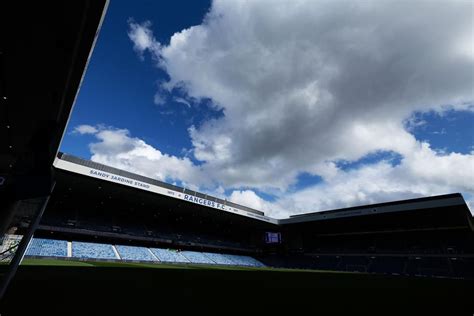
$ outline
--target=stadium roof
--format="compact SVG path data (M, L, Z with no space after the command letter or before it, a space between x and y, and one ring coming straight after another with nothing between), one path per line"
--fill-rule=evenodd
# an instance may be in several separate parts
M55 169L82 176L112 185L124 186L151 193L155 200L166 197L166 204L180 204L179 200L196 204L206 209L211 209L224 212L228 214L238 215L274 224L291 224L345 218L392 213L406 213L410 211L421 211L427 213L431 210L447 210L454 207L460 212L472 217L462 195L458 193L383 203L310 213L294 215L284 219L277 219L265 216L263 212L219 198L177 186L129 172L65 154L60 153L54 163ZM73 181L69 177L62 182ZM83 181L85 186L90 185Z
M155 199L162 197L170 198L176 201L175 205L180 202L179 200L195 204L210 209L221 211L275 224L277 224L278 220L265 216L263 212L251 208L195 191L173 185L160 181L122 170L94 162L82 159L66 154L60 153L54 163L55 168L93 178L97 180L125 186L144 191L154 194Z
M86 1L34 1L26 3L19 1L8 1L8 9L0 11L0 68L0 107L2 111L0 115L0 194L8 190L6 197L26 198L43 195L49 191L51 186L51 168L67 123L105 12L108 0Z
M410 211L456 206L461 206L466 212L468 214L470 213L464 200L461 194L455 193L456 194L451 194L420 198L397 201L360 206L345 208L341 209L293 215L289 218L283 221L285 223L294 223L310 221L333 219L345 217L349 217L387 213Z

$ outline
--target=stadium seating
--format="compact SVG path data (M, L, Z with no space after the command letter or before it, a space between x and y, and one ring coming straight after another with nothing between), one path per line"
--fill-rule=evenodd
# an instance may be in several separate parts
M115 248L120 258L118 258L110 244L106 244L72 241L72 258L125 260L144 261L154 262L159 261L171 263L186 263L209 264L215 264L241 266L256 267L264 267L265 265L259 261L249 256L203 252L189 251L181 251L173 249L151 248L121 245L115 245ZM26 253L27 256L64 257L68 257L67 246L67 241L61 240L45 239L33 238L31 243Z
M466 278L474 279L474 271L472 268L474 265L474 258L451 258L450 261L453 270L453 274L455 277Z
M316 269L329 270L336 270L337 268L340 263L340 257L338 256L321 256L318 258L316 258L315 267Z
M117 244L116 249L120 256L122 260L127 260L148 261L156 261L156 260L150 253L147 248L143 247L126 246L122 245L118 245Z
M251 257L238 255L224 255L232 261L235 263L233 264L244 266L259 267L263 267L264 265L259 261Z
M203 254L203 253L191 251L182 251L182 253L181 254L187 258L190 262L194 263L211 264L215 264L215 262Z
M407 260L405 257L389 256L378 256L370 258L370 263L368 268L368 272L372 273L387 274L404 274L406 269Z
M31 256L42 256L63 257L67 257L67 241L62 240L44 239L39 239L33 238L26 252L26 255Z
M359 256L349 256L345 257L342 257L341 261L339 265L340 269L346 271L363 272L367 272L368 268L368 259L367 257Z
M78 242L72 241L72 257L81 258L105 259L117 259L114 251L111 245L105 244L94 243L82 242Z
M179 251L166 249L154 248L150 248L150 249L157 258L161 261L165 262L186 263L190 262L187 258L182 255L181 255Z
M235 262L233 261L225 255L216 253L210 253L204 252L203 254L217 264L228 265L235 265Z

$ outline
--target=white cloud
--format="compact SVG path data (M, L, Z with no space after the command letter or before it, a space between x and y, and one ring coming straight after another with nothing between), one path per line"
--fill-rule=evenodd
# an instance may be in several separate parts
M161 48L161 44L154 39L153 33L150 29L151 25L151 21L146 21L140 24L136 23L133 19L129 19L129 25L130 29L129 30L128 35L130 39L134 44L134 49L138 54L141 59L143 59L143 53L148 49L153 55L155 57L159 56Z
M200 171L217 186L236 189L230 198L267 208L268 204L250 190L241 191L241 187L277 192L279 198L268 208L270 213L281 216L286 212L314 211L331 208L458 191L474 195L472 166L474 154L447 153L442 155L430 149L428 144L416 140L410 130L420 123L413 119L413 114L426 111L473 110L474 59L465 48L474 45L472 4L467 1L434 2L429 0L407 1L297 1L275 0L245 1L215 0L203 23L173 34L168 45L161 45L153 36L150 22L139 24L131 21L129 35L139 56L148 51L160 68L167 72L170 79L158 90L171 92L177 88L196 104L203 98L209 99L224 115L189 128L194 157L203 163L197 168L189 159L168 156L177 168L171 172L165 164L155 164L154 153L164 154L126 133L134 146L120 150L126 155L107 156L107 142L103 140L91 149L96 151L92 157L151 172L155 169L201 187ZM355 161L376 151L392 151L401 155L401 165L393 166L387 162L380 162L349 171L338 170L334 162L340 160ZM288 189L302 172L322 176L324 183L289 195ZM135 158L135 148L146 148L148 153Z
M178 87L193 99L210 98L217 107L224 110L224 117L190 128L195 157L208 165L210 170L218 170L224 185L287 188L300 172L312 172L314 165L339 159L356 160L374 151L389 150L404 154L411 152L418 143L402 124L416 111L455 109L472 109L474 59L460 56L453 47L461 40L473 44L472 17L471 3L459 1L441 3L429 1L404 2L396 1L369 1L348 3L343 1L302 1L294 2L271 0L265 1L214 1L210 11L202 24L175 33L168 44L157 50L150 50L171 79L162 86L170 90Z
M423 142L414 153L404 158L399 165L394 166L386 161L365 165L357 169L346 171L338 169L336 173L327 178L320 184L292 194L283 195L276 202L276 207L271 210L272 215L279 217L284 217L291 214L332 209L412 198L460 192L464 192L468 203L473 204L472 194L474 193L474 155L464 155L453 153L441 155L431 150L427 144Z
M97 141L90 144L89 147L92 155L90 160L100 163L143 175L163 181L172 182L178 180L184 183L186 187L198 188L195 185L206 185L205 178L200 175L199 167L196 167L189 158L182 158L165 154L151 146L139 138L131 137L129 131L125 129L121 129L100 127L93 127L87 130L96 137Z
M247 206L254 209L258 210L265 211L270 209L271 203L268 202L259 197L254 191L250 190L234 190L229 197L229 200L235 203Z
M96 127L89 125L80 125L76 127L75 127L73 131L73 133L78 133L82 135L87 134L94 134L98 132L98 130Z
M322 176L324 181L321 183L293 193L283 193L273 202L265 201L251 190L235 190L230 195L230 200L265 211L267 215L279 218L284 218L294 214L326 210L421 197L460 192L464 192L466 201L472 212L474 204L474 184L472 180L474 176L474 155L464 155L453 153L445 155L438 154L429 148L428 144L422 143L413 154L403 159L400 164L394 166L389 161L381 161L377 163L364 165L359 168L346 171L337 168L332 164L324 169L331 171Z
M162 105L166 104L166 98L161 91L157 91L154 96L154 104L158 105Z

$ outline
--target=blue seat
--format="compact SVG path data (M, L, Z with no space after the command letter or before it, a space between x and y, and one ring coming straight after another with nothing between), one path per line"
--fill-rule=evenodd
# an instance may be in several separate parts
M235 265L235 262L233 261L229 258L222 254L216 253L211 253L203 252L204 255L213 261L217 264L228 265Z
M191 251L182 251L182 255L186 257L189 261L193 263L210 264L215 264L215 262L210 259L211 258L206 257L203 253Z
M224 255L231 260L237 265L245 266L258 267L264 267L265 265L259 261L253 258L248 256L236 255L232 255L226 254L228 255Z
M78 242L72 241L72 257L81 258L104 259L117 259L112 247L110 244L91 243L85 242Z
M37 238L33 238L26 252L26 256L42 256L63 257L67 257L67 241L63 240L43 239Z
M150 249L153 253L160 261L167 262L186 263L190 262L187 258L182 255L179 251L166 249L156 248L150 248Z
M127 260L149 261L156 261L156 260L150 253L147 248L143 247L126 246L120 245L115 245L116 249L122 259Z

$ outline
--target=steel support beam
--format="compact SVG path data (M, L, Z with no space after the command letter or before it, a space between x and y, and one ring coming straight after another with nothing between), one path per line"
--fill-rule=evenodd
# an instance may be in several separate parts
M41 199L43 200L37 204L35 212L33 218L29 227L27 231L19 243L18 248L3 277L0 284L0 301L2 300L11 281L15 275L18 268L23 258L29 244L40 222L48 203L51 193L54 188L55 183L54 181L49 195Z

